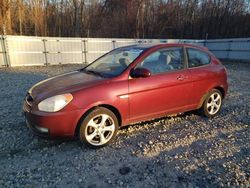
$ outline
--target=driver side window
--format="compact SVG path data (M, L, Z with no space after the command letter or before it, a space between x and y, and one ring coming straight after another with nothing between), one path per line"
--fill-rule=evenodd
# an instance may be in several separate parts
M136 68L141 67L139 68L144 68L148 69L151 73L152 75L167 72L174 70L179 70L184 68L184 62L183 49L181 48L167 48L165 49L161 49L157 51L154 52L147 57L140 63L136 66Z

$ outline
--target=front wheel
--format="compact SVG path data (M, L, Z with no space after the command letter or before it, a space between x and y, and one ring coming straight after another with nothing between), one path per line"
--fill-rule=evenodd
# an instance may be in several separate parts
M117 118L114 113L106 108L100 107L93 109L83 120L80 127L79 134L79 139L88 146L92 148L99 148L104 146L111 142L115 137L118 129L118 122Z
M212 89L208 94L202 106L199 110L200 113L205 116L210 118L215 116L220 110L222 105L222 95L220 91L216 89Z

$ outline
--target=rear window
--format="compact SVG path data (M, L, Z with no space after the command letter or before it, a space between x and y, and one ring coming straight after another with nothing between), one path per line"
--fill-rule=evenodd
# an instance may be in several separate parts
M206 53L197 49L189 48L187 50L189 66L190 68L195 67L197 67L210 64L210 56Z

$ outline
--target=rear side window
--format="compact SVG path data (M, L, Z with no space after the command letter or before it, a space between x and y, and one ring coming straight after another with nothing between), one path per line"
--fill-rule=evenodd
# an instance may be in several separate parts
M183 69L184 67L184 63L183 48L175 47L169 47L171 48L166 48L158 50L152 53L147 57L141 63L137 64L136 68L138 68L139 67L148 69L153 75L167 72L177 70Z
M187 49L187 50L189 66L190 68L195 67L197 67L209 64L210 62L210 56L206 53L202 51L196 49L190 48Z

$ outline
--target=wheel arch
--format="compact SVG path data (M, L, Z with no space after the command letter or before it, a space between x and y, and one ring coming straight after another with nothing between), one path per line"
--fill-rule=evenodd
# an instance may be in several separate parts
M225 91L223 87L221 86L217 86L219 87L215 87L212 89L216 89L220 91L222 95L222 99L224 99L225 95Z
M218 86L214 87L208 90L202 97L198 106L198 109L201 108L207 96L211 90L216 89L220 91L222 95L222 99L224 99L225 95L225 91L223 87L221 86Z
M120 111L115 107L111 105L105 104L101 104L97 106L102 107L103 107L108 109L113 112L116 116L119 124L119 128L122 124L122 117Z
M101 107L105 108L113 112L117 118L119 124L119 128L122 124L122 118L121 114L117 108L111 105L105 104L101 104L94 106L90 108L84 113L83 114L80 118L77 123L77 125L75 129L74 136L78 136L79 131L81 124L82 120L91 112L96 108Z

